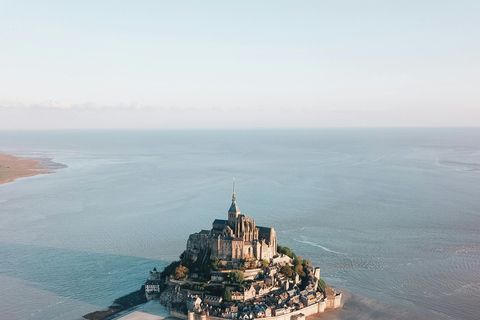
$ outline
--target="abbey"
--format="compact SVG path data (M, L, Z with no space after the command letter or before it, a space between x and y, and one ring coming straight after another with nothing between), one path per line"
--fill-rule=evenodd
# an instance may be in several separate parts
M211 230L203 230L199 233L191 234L187 242L187 251L191 254L200 254L209 255L211 259L223 260L229 262L237 262L243 260L266 260L270 261L277 253L277 238L274 228L256 226L254 220L240 213L235 196L235 187L233 189L232 203L228 212L228 220L216 219L213 223Z
M186 249L180 256L181 261L174 261L159 274L155 269L150 273L150 277L145 284L145 294L148 299L157 299L169 309L171 316L183 320L220 320L224 319L255 320L262 318L274 320L305 320L306 316L321 312L327 309L340 307L342 295L329 288L320 277L320 268L313 266L311 261L298 257L287 247L280 247L277 253L277 238L274 228L256 226L254 220L240 213L236 200L234 184L231 206L228 211L228 219L215 219L211 229L192 234L188 238Z

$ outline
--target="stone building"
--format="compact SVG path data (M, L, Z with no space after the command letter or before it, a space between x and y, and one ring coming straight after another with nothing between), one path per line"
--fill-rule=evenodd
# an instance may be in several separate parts
M151 270L150 272L150 276L148 280L146 281L145 285L145 289L146 297L148 300L156 298L157 296L160 292L160 283L161 285L160 271L159 273L155 267L152 272Z
M227 261L256 260L260 260L264 259L270 261L277 253L277 238L274 228L262 227L256 225L254 220L240 213L239 207L236 202L235 187L233 190L232 203L228 211L228 220L217 219L213 222L211 230L203 230L198 233L190 235L187 244L187 251L191 254L205 253L209 255L211 259L215 259Z

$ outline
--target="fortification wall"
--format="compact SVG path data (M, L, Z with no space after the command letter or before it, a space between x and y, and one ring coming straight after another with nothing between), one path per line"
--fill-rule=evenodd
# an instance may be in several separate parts
M327 302L323 300L322 301L315 303L300 310L297 310L293 312L278 316L274 316L265 318L258 318L258 320L296 320L295 315L302 314L306 317L318 313L323 313L327 307ZM174 311L170 311L170 315L173 317L184 320L225 320L225 318L211 316L207 316L194 313L190 311L188 316L184 314ZM341 296L338 300L340 303Z
M334 296L328 296L326 300L327 300L327 308L330 309L335 309L341 306L341 302L342 294L340 293Z
M300 314L300 313L306 316L309 316L318 313L323 313L327 304L323 301L319 302L311 305L300 310L297 310L293 312L278 316L269 317L264 319L273 320L292 320L292 316L294 316Z

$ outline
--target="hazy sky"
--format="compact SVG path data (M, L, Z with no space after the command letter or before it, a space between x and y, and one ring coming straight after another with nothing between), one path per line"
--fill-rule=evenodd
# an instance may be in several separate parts
M388 1L279 1L226 1L104 1L2 1L0 8L0 129L59 128L231 128L445 126L480 126L480 0Z

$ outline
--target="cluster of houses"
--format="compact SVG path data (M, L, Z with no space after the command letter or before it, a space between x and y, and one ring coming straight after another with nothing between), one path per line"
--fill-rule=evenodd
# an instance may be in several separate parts
M213 318L242 319L247 319L275 317L284 320L302 320L302 317L315 313L322 312L327 308L336 308L340 306L341 296L328 286L323 292L317 283L320 278L320 268L310 266L304 269L306 276L302 278L305 283L301 284L299 275L294 273L290 279L280 272L283 262L264 269L252 269L243 271L246 282L242 286L226 281L232 270L218 271L211 271L211 280L204 284L207 290L203 291L197 291L181 288L182 284L188 284L188 281L180 282L172 280L166 280L169 284L185 303L179 308L171 310L172 316L189 320L216 320ZM150 276L144 286L148 298L156 297L160 290L160 273L155 269L150 272ZM223 291L229 289L231 299L227 301L220 295L207 294L209 286L214 287L223 287ZM305 288L302 291L299 287Z
M298 311L324 300L325 297L323 293L318 291L309 291L305 290L301 291L295 285L287 291L281 289L273 290L266 294L246 301L232 302L224 302L220 296L203 295L203 301L200 295L188 295L186 302L188 312L198 315L204 314L210 317L216 317L232 319L249 319L271 317L276 317ZM252 283L251 288L255 287Z

